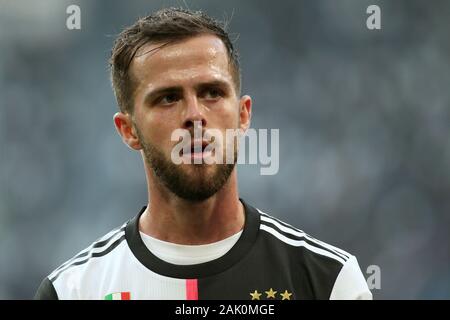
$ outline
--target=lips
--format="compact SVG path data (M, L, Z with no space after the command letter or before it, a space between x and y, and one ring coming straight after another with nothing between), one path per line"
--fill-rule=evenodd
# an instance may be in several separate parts
M202 141L198 140L199 141L194 141L191 143L191 147L189 151L190 154L201 154L203 153L205 149L209 144L207 141L203 140ZM183 152L184 154L184 149Z

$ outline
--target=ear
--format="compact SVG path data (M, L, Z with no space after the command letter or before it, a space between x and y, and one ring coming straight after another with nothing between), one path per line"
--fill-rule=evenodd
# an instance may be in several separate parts
M240 114L239 113L240 119L240 128L244 133L250 126L251 120L251 116L252 100L250 96L246 95L245 95L240 98L239 106L239 110Z
M124 143L132 149L137 150L141 150L142 148L141 143L140 145L139 139L135 131L131 117L131 115L127 113L118 112L113 116L113 120L117 131L121 137Z

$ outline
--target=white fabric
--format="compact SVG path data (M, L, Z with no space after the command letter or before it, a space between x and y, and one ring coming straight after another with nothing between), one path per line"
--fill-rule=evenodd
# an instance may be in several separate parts
M141 232L140 233L142 239L147 248L157 257L166 262L178 265L189 265L198 264L214 260L224 255L235 245L242 233L242 229L241 231L223 240L209 244L201 245L184 245L176 244L160 240Z
M126 241L122 241L115 249L108 254L99 258L90 259L87 263L73 266L63 271L60 275L53 283L55 289L60 300L103 300L106 295L119 292L131 292L131 300L186 300L186 280L163 276L148 269L139 262L135 257L128 246Z
M372 294L369 289L366 281L364 278L358 263L356 257L352 255L346 262L342 268L336 280L330 296L330 300L372 300Z

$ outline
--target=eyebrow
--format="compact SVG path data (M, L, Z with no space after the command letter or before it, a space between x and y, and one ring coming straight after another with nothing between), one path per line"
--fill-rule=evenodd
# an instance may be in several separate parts
M151 91L146 94L144 99L145 103L153 101L157 97L166 94L170 93L183 92L183 87L179 86L169 86L157 88ZM231 86L228 82L221 80L214 80L199 83L194 86L197 91L210 87L218 87L223 88L227 90L231 90Z

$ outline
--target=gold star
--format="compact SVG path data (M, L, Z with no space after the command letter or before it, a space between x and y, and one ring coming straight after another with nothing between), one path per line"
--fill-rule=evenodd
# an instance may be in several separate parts
M257 293L259 292L256 290L252 293L249 294L252 296L252 300L260 300L261 293Z
M276 298L275 295L277 292L278 291L274 291L271 287L269 291L265 291L266 295L267 293L267 298L274 298L274 299Z
M284 293L280 293L281 297L282 295L282 300L290 300L290 295L291 297L292 293L289 293L286 289Z

